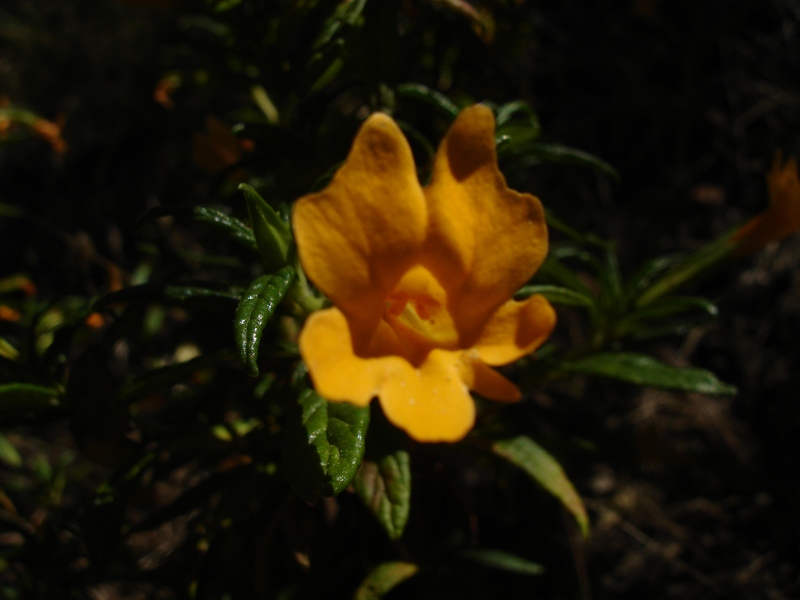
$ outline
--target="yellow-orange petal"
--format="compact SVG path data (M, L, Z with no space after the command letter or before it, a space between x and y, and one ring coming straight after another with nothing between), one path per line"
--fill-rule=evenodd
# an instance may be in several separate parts
M427 221L427 212L423 193L418 181L413 157L407 141L394 121L385 114L375 113L361 126L346 161L323 191L303 197L294 205L293 223L299 256L304 269L310 278L346 315L355 333L357 344L361 346L377 325L385 308L384 301L406 271L411 267L424 239Z
M364 354L360 356L355 353L348 321L343 313L334 307L316 312L309 316L301 332L298 340L301 353L315 387L319 394L332 401L344 401L364 407L379 393L384 381L392 376L406 362L400 355L402 350L393 331L383 323L377 329Z
M480 395L491 400L507 402L515 402L521 400L521 394L518 388L510 381L498 372L486 364L476 357L473 357L471 364L471 371L468 380L469 387L475 392Z
M553 331L556 321L556 311L542 295L537 295L520 302L509 300L494 313L486 324L473 348L487 364L497 366L508 364L530 353L543 344Z
M451 300L450 310L460 331L462 346L469 346L479 334L490 315L533 275L547 255L548 237L543 208L538 198L510 190L497 164L494 133L494 119L490 108L478 105L462 111L440 146L435 161L432 181L425 191L429 210L429 233L422 261L442 284Z
M475 422L475 406L464 378L471 378L467 372L470 366L464 364L463 352L441 350L432 350L417 368L405 361L396 365L391 374L382 383L379 395L381 406L388 420L418 441L427 442L455 442L465 437Z
M789 159L783 166L781 154L777 152L774 158L772 168L767 176L769 207L763 212L750 220L734 233L732 240L737 244L735 254L746 254L759 249L769 243L780 239L800 229L800 181L798 177L797 164L794 159Z

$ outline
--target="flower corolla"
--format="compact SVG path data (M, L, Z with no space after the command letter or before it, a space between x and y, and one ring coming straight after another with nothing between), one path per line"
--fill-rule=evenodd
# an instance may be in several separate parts
M532 352L548 338L555 324L555 311L541 295L517 302L511 297L536 271L547 254L548 238L543 208L537 197L509 190L497 164L492 111L478 104L461 112L438 149L429 186L423 188L418 180L411 150L398 125L387 115L375 112L361 126L345 163L324 190L301 198L293 209L293 224L300 261L307 275L335 306L310 314L299 337L299 348L317 392L328 399L365 406L376 396L388 420L419 441L455 441L464 437L475 423L475 405L469 390L489 399L511 402L521 399L518 388L492 367L508 364Z

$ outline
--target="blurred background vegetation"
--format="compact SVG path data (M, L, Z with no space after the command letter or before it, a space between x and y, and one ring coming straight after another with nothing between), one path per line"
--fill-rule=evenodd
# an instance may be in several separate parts
M788 599L800 596L797 458L800 454L800 238L790 238L705 279L698 289L720 307L719 317L649 343L648 349L670 364L704 366L740 389L734 399L652 390L580 378L533 391L528 402L507 409L556 454L586 503L594 526L585 544L556 502L510 468L469 451L421 445L411 448L415 488L408 530L400 542L390 542L349 491L311 506L270 480L269 464L244 469L272 438L250 435L254 421L246 401L271 393L268 378L239 383L242 370L232 353L232 327L206 306L133 304L114 322L91 309L96 298L136 283L181 281L244 285L258 272L243 249L171 219L136 220L146 211L164 205L209 205L246 219L247 206L235 186L247 180L278 210L323 184L344 158L359 123L374 109L392 110L409 138L422 174L447 124L442 106L526 101L542 131L527 155L501 154L501 164L513 188L534 192L568 226L616 242L622 273L631 274L646 257L695 250L767 205L764 177L776 150L796 156L800 118L800 5L793 0L607 0L603 1L461 0L5 0L0 7L0 140L0 370L0 380L59 386L69 375L68 397L115 395L120 382L154 368L213 355L217 363L164 391L126 390L137 402L131 412L80 413L79 402L30 414L8 407L0 408L0 585L2 598L348 598L379 560L409 560L426 566L386 598L517 598ZM462 549L502 548L529 561L498 576L490 561L475 562ZM587 336L578 315L560 311L559 336L574 342ZM283 413L258 414L259 431L280 426ZM291 361L275 352L267 370L289 373Z

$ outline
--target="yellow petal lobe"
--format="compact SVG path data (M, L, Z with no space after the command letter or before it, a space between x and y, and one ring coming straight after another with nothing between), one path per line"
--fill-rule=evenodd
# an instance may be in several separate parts
M422 442L453 442L462 439L473 426L475 418L475 405L463 380L465 367L461 353L443 350L433 350L417 368L407 362L382 384L379 398L382 409L388 420L396 426L405 430L412 438Z
M343 313L334 307L316 312L309 316L299 337L299 346L315 388L319 394L331 401L345 401L361 406L367 406L371 399L378 394L384 382L395 375L407 362L401 356L402 349L390 328L384 324L370 341L363 356L357 356L354 351L348 322Z
M346 161L323 191L300 198L293 210L293 225L300 259L305 272L348 318L353 328L357 346L366 342L380 319L384 309L384 300L411 265L425 237L427 214L423 192L419 184L411 150L399 127L386 114L374 113L360 128Z
M479 360L473 360L471 366L471 377L469 381L469 385L472 390L478 394L488 399L505 402L516 402L520 400L522 396L518 388L510 381L498 372Z
M541 295L535 295L521 302L509 300L496 311L484 328L474 346L483 361L490 365L497 366L508 364L530 353L543 344L553 331L556 323L556 313L548 301Z
M450 310L460 331L462 345L469 345L477 336L491 314L534 274L547 254L548 240L544 212L539 200L532 195L519 193L509 189L497 165L494 134L494 120L491 110L483 106L474 106L461 112L440 146L435 161L431 183L425 190L429 212L429 231L422 262L442 284L450 299Z

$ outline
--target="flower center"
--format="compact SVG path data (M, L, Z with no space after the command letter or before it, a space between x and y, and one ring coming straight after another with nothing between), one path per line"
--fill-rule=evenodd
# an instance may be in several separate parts
M418 265L409 270L402 278L388 298L384 318L387 323L391 326L402 342L410 344L417 349L425 351L435 348L456 349L459 345L459 336L452 317L447 309L447 294L438 282L426 268Z

